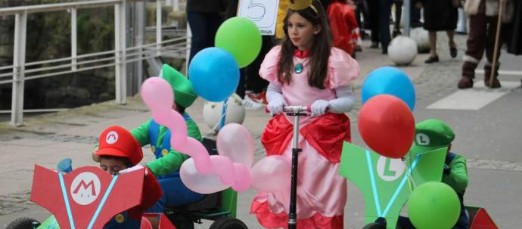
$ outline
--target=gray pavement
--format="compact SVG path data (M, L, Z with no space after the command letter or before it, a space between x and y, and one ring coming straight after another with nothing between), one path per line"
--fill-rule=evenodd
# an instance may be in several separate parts
M456 84L459 78L461 61L465 44L466 35L457 35L456 39L459 49L459 55L455 60L449 57L445 36L442 32L439 36L439 55L441 62L429 65L423 64L428 54L419 54L410 66L400 68L406 72L415 84L417 95L417 104L414 114L417 121L427 118L437 118L444 119L454 127L457 136L453 149L467 157L471 180L465 199L468 205L485 207L500 228L520 228L517 222L522 212L522 199L519 195L522 191L522 159L520 137L522 133L522 90L520 86L510 89L499 89L495 91L506 91L505 95L478 110L453 110L427 109L427 106L457 91ZM34 163L53 169L59 160L65 157L72 157L74 166L95 165L89 156L99 134L106 126L116 124L131 129L147 119L151 115L138 96L128 98L128 105L119 105L109 102L73 109L63 112L32 117L25 120L25 126L16 128L8 126L6 122L0 124L0 216L0 228L4 228L12 220L22 216L29 216L39 220L45 219L50 213L28 201ZM357 59L361 67L360 77L355 84L358 98L360 94L359 89L366 75L378 66L393 65L387 56L380 54L380 49L368 49L366 42L362 52L357 53ZM356 187L349 183L349 193L345 219L345 228L359 228L363 227L364 205L362 195ZM256 146L255 159L260 159L264 153L259 141L260 135L270 116L263 111L248 111L243 125L247 127L253 135ZM238 217L251 228L260 228L255 218L249 215L249 205L254 192L250 190L239 194ZM501 58L502 70L521 71L522 58L504 53ZM209 129L205 124L202 117L203 101L199 99L188 111L199 124L204 133L209 133ZM352 121L352 136L355 144L364 145L357 130L357 116L361 101L349 115ZM522 73L518 75L500 76L503 82L521 83ZM208 228L208 221L196 228ZM149 160L153 157L149 153L144 160ZM477 88L472 90L489 90ZM477 75L480 82L481 76Z

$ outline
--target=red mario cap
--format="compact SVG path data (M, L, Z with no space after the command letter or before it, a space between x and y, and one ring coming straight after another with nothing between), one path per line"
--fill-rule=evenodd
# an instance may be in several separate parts
M112 156L128 158L132 165L136 165L142 160L143 156L142 148L135 138L131 134L129 131L119 126L110 126L101 133L99 137L99 142L98 151L94 154L101 156Z

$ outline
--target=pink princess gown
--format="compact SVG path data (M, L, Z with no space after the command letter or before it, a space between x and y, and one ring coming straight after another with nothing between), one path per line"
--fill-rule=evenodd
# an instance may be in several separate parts
M316 228L327 229L332 228L343 228L344 209L347 197L347 181L338 174L340 164L339 164L343 141L350 141L350 123L348 117L344 114L329 113L316 117L304 117L300 119L299 147L303 150L298 155L297 198L297 228L301 229ZM293 73L291 85L282 84L282 93L288 105L310 105L318 99L331 100L336 98L335 88L346 86L359 75L359 67L356 61L345 52L337 48L332 48L324 90L309 86L306 77L309 72L309 58L299 58L294 56L294 64L301 63L305 66L301 73ZM252 203L251 213L256 215L260 224L266 228L286 228L288 220L289 198L289 191L284 193L257 193ZM292 117L287 117L282 113L270 120L263 133L261 140L266 150L268 155L284 155L291 162ZM277 80L277 63L281 50L280 46L275 46L265 57L260 69L260 76L270 82L280 84Z

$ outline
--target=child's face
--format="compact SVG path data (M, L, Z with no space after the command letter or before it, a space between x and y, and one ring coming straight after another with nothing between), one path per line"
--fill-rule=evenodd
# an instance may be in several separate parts
M313 43L314 39L314 35L318 34L321 30L320 26L315 26L309 21L297 13L294 13L289 16L288 20L287 31L289 37L294 45L300 50L309 50Z
M100 168L105 171L112 175L114 175L118 174L120 170L126 169L127 167L125 164L125 160L121 158L107 157L101 157L100 160Z

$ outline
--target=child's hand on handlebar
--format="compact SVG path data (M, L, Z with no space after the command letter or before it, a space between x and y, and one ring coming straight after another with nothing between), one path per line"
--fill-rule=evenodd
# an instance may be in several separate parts
M317 116L325 114L328 108L329 104L329 102L324 100L317 100L313 102L311 106L311 115L313 116Z
M284 107L286 104L284 100L285 99L273 99L268 103L267 107L270 113L274 115L282 112Z

